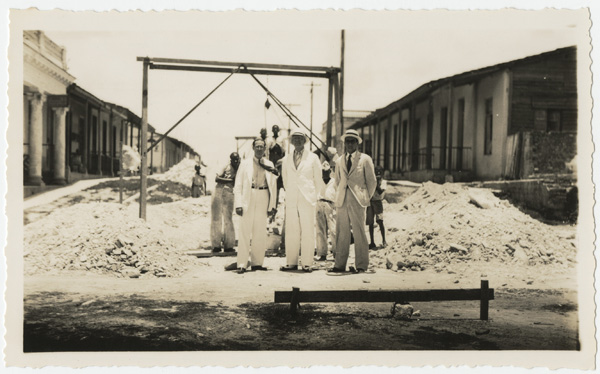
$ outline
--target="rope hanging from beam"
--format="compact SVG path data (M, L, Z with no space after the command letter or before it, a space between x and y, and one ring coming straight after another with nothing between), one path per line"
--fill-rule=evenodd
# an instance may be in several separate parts
M307 126L284 105L270 90L251 73L249 73L256 82L264 89L268 96L272 98L275 103L279 106L293 123L298 127L301 125L307 130L321 143L326 146L327 144L320 139L317 135L312 132L308 126ZM320 149L318 145L309 137L309 139L314 146L327 158L328 158ZM298 121L300 124L299 126Z
M189 111L178 121L154 143L145 151L149 152L165 138L166 138L168 134L186 118L206 100L232 76L236 73L238 73L242 67L242 65L235 70L233 70L229 76L228 76L209 93L197 104Z

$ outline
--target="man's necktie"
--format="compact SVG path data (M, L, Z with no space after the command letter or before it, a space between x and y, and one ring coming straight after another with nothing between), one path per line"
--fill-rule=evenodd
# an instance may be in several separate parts
M350 171L352 164L351 157L350 153L348 156L347 163L347 168L348 172Z
M294 151L294 160L295 168L297 169L301 159L301 153L297 151Z

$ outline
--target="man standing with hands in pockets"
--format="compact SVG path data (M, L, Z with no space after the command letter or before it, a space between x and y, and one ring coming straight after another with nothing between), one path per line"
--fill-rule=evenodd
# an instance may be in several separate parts
M354 236L355 252L355 266L358 273L368 270L369 261L368 244L365 228L366 209L370 204L370 200L374 193L377 185L373 162L371 157L358 151L358 145L363 142L356 130L348 130L341 138L345 147L345 153L336 161L335 174L335 179L337 186L335 205L337 210L337 232L335 266L327 271L335 273L344 272L346 268L350 245L351 229Z
M275 215L276 211L276 182L278 174L272 162L265 158L265 141L261 138L256 138L253 143L254 158L242 160L236 175L234 190L234 202L237 214L241 216L238 245L237 264L237 273L245 273L249 257L252 270L266 270L263 265L267 242L267 214Z
M291 143L294 148L282 161L282 175L284 188L286 192L285 199L285 228L286 266L279 268L282 271L298 270L299 251L302 268L305 272L311 272L315 247L315 229L316 205L318 192L323 188L321 165L318 156L304 148L308 138L302 130L297 129L291 133Z

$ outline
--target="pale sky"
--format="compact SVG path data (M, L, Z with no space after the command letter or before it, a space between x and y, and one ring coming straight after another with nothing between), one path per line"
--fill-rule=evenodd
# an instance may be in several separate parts
M346 12L270 13L205 13L199 12L155 14L97 14L89 21L79 13L64 13L67 22L41 29L53 40L67 49L69 72L77 78L76 83L101 99L127 107L136 114L141 115L142 63L135 60L137 56L159 57L238 62L250 62L299 65L340 66L341 29L346 29L344 108L348 110L374 110L400 98L424 83L455 74L572 45L587 48L581 41L589 26L586 11L412 11L383 13L359 11ZM288 119L274 104L268 111L263 107L267 95L249 76L240 74L231 78L170 134L191 145L210 166L209 175L220 165L228 160L228 154L236 149L234 136L258 135L260 127L270 128L274 124L287 129ZM228 74L150 70L149 81L149 122L160 132L164 132L225 78ZM326 119L327 81L323 79L257 76L282 102L292 104L291 109L306 125L310 124L310 82L315 82L313 115L314 130L318 133Z

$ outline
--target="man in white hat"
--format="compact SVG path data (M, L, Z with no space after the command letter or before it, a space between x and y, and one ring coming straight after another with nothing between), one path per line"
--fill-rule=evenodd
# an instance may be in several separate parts
M337 185L335 204L337 211L337 234L335 260L335 266L328 271L332 272L344 272L347 264L351 235L351 229L354 236L355 254L355 264L357 273L367 271L369 263L368 244L365 228L366 209L370 204L370 200L374 193L377 185L373 162L370 156L358 151L358 145L363 142L357 131L350 129L341 137L345 147L345 153L336 160L335 177Z
M311 272L315 247L315 209L317 201L317 196L323 185L321 166L318 156L304 148L308 138L302 130L298 129L290 134L290 141L294 149L282 159L282 175L284 188L286 192L285 199L285 229L286 265L279 270L286 271L298 269L299 257L299 251L301 257L302 271Z

